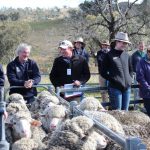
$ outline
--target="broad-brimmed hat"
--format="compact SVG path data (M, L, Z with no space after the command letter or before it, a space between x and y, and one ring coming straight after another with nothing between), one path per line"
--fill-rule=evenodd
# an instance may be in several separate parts
M128 34L123 32L119 32L115 35L115 39L112 40L115 41L120 41L130 44L132 43L129 41Z
M59 48L61 48L66 49L70 47L71 48L73 48L73 44L69 41L68 40L64 40L59 43Z
M80 43L85 44L83 39L84 38L80 37L76 39L75 42L75 43L80 42Z
M110 44L108 40L102 40L104 41L100 42L101 45L105 45L110 46Z

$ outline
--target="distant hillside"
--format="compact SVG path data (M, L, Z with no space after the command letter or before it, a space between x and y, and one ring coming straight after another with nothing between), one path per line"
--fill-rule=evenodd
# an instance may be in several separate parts
M26 42L30 43L32 45L33 49L31 54L33 59L35 59L38 63L41 69L41 71L45 72L49 72L49 68L50 69L54 59L58 54L58 44L61 40L65 39L69 39L69 28L65 25L65 21L63 20L49 20L51 21L39 22L31 22L29 23L32 29L30 34Z

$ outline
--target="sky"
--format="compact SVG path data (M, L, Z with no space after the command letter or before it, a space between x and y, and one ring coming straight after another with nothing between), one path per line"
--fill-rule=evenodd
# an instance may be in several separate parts
M78 7L79 4L85 1L83 0L0 0L0 8L5 7L19 8L23 8L28 7L34 8L38 7L43 8L52 8L58 6L56 7L62 8L63 6L74 7L72 8ZM121 1L127 1L125 0L118 0ZM143 0L138 0L139 2ZM129 0L132 1L134 0Z

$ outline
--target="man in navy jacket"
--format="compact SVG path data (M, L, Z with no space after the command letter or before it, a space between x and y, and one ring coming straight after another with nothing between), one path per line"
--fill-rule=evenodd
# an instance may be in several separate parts
M31 87L34 85L36 85L41 81L41 77L38 66L37 66L36 62L30 59L29 58L31 46L28 45L24 43L23 43L19 45L17 49L17 55L18 55L13 61L8 64L7 69L7 74L8 80L10 84L10 86L24 86L24 88L18 89L19 88L12 89L10 90L10 94L14 93L18 93L22 95L27 102L28 103L30 103L34 101L34 96L38 95L37 94L36 88Z

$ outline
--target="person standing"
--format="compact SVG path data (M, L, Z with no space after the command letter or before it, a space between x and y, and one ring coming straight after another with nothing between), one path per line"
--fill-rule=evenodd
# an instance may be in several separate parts
M106 80L100 75L102 62L107 53L110 51L110 46L109 41L104 40L104 42L103 40L100 44L100 48L101 48L97 53L97 60L98 64L99 78L99 82L101 87L106 87L107 85L107 80ZM107 93L106 89L105 91L104 89L102 92L101 90L102 101L105 102L106 102L108 98Z
M146 110L149 117L150 117L150 46L148 46L146 55L144 55L146 56L142 58L137 65L136 72L136 76L138 83L139 81L140 91L140 96L143 98L144 102L144 106Z
M49 76L51 81L55 88L58 87L64 86L66 84L73 84L73 85L78 87L84 84L88 81L90 77L90 73L88 63L87 63L85 58L79 55L74 55L73 50L73 45L70 41L66 40L65 40L60 43L59 47L58 47L61 53L61 55L54 60L53 66Z
M103 61L102 62L102 66L101 73L102 77L109 81L108 89L109 91L109 96L111 104L112 109L115 110L125 110L127 111L129 106L130 100L131 87L132 79L132 66L130 58L127 52L126 52L128 44L130 44L129 39L127 33L122 32L118 32L115 36L113 47L111 47L110 51L107 53Z
M145 50L145 45L144 41L140 41L138 45L138 47L136 51L132 54L132 62L133 70L134 74L133 79L134 84L138 84L136 78L136 69L137 65L142 58L145 57L145 53L146 55ZM140 89L136 88L132 91L134 92L134 100L138 100L140 98L139 95L139 90Z
M85 48L85 44L82 37L79 37L74 43L74 47L73 51L74 55L80 55L84 57L86 60L88 64L89 61L89 55Z
M36 85L41 81L41 76L39 70L39 69L36 62L30 59L29 59L31 48L31 46L25 43L21 43L18 47L16 51L17 55L17 57L11 62L7 65L7 74L8 80L10 84L10 86L24 86L24 88L20 89L16 88L12 89L10 89L10 93L9 94L15 93L19 93L19 94L23 95L24 99L28 102L26 103L30 103L34 101L34 96L38 95L37 94L36 88L31 86Z

